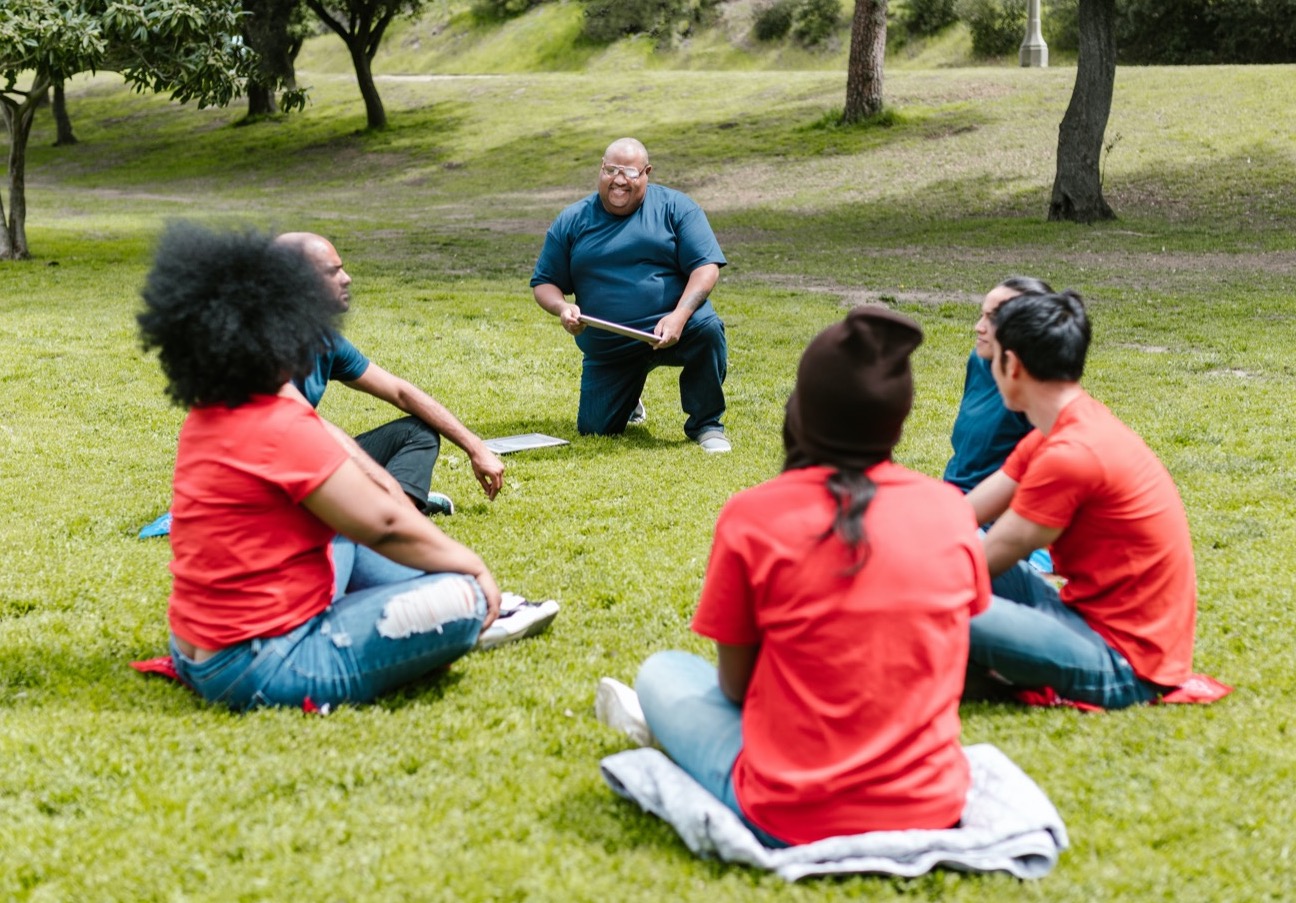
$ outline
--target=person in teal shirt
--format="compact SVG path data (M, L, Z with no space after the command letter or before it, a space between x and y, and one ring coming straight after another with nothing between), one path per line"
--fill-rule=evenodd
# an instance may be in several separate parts
M990 367L992 316L1002 303L1025 294L1052 294L1053 290L1044 281L1031 277L1013 276L999 283L985 296L975 328L976 342L967 362L964 388L951 436L954 452L945 469L943 479L966 493L998 470L1019 442L1033 428L1024 415L1007 409L992 376ZM1037 549L1029 556L1029 563L1040 572L1052 573L1052 559L1047 549Z
M727 356L724 326L708 298L726 261L702 209L684 194L648 181L652 169L645 147L635 138L622 138L609 145L600 162L597 191L562 211L549 228L531 280L534 298L543 309L557 317L584 354L577 427L580 434L618 435L642 408L640 398L648 373L660 366L680 367L680 398L685 415L684 433L708 452L728 452L731 447L722 423ZM656 335L654 344L587 326L579 320L582 313Z
M1042 280L1029 277L1011 277L998 284L985 296L975 328L976 343L967 361L964 388L951 436L954 453L945 468L943 479L966 493L1000 468L1008 455L1032 427L1022 414L1010 411L1005 406L990 371L990 352L991 316L1002 303L1023 294L1050 294L1053 290Z

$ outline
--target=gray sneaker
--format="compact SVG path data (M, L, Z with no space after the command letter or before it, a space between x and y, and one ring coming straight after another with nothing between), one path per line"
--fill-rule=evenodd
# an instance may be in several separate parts
M594 705L596 717L599 722L627 736L640 747L652 746L654 739L645 718L636 693L632 688L610 677L603 677L598 683Z
M698 436L697 441L701 448L708 453L727 453L732 451L732 447L723 430L719 429L713 429L704 432Z
M426 514L430 515L438 515L449 516L454 513L454 504L449 496L439 492L429 491L427 498Z
M642 424L646 422L646 409L641 398L637 403L627 422L630 425Z

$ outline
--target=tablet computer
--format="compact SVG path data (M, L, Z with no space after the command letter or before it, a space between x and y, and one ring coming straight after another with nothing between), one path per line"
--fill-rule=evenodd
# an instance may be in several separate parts
M642 341L652 345L657 345L661 339L655 334L591 316L580 314L578 320L585 325L604 330Z

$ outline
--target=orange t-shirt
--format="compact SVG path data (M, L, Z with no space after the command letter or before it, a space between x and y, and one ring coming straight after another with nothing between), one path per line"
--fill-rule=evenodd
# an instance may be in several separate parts
M969 620L989 605L988 575L971 508L957 489L885 461L866 472L878 488L863 520L871 555L858 573L844 574L852 561L847 547L833 536L820 539L833 521L836 506L824 484L832 471L822 466L790 471L730 498L720 516L693 630L722 644L761 646L742 711L743 748L734 767L735 794L747 818L769 833L792 844L875 830L950 827L961 817L970 778L960 743L959 705L969 648Z
M1086 394L1065 405L1047 437L1036 430L1027 435L1003 465L1004 473L1019 484L1011 502L1012 511L1035 523L1063 531L1050 547L1056 572L1067 580L1060 593L1063 602L1079 611L1089 625L1128 660L1140 678L1166 687L1179 685L1191 674L1196 612L1195 565L1186 515L1173 479L1142 439L1114 416L1105 406Z
M253 638L282 635L327 608L334 589L331 541L336 533L300 504L347 460L347 452L330 436L315 411L301 402L281 397L258 395L240 407L208 406L191 409L180 431L174 480L173 522L171 532L173 585L168 612L172 632L200 648L218 649Z

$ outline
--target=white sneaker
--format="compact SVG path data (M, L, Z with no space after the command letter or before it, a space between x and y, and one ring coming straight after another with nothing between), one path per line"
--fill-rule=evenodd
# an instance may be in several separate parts
M641 397L637 403L628 420L628 425L642 424L646 422L646 409Z
M709 453L727 453L732 451L732 446L722 429L713 429L703 433L697 438L697 442L703 450Z
M642 711L636 692L630 687L610 677L603 677L598 683L594 705L596 717L599 722L624 734L640 747L652 746L654 739Z
M500 615L490 627L480 633L476 645L478 650L487 650L500 645L538 635L546 630L556 617L560 606L554 599L538 603L529 601L516 593L502 593Z

